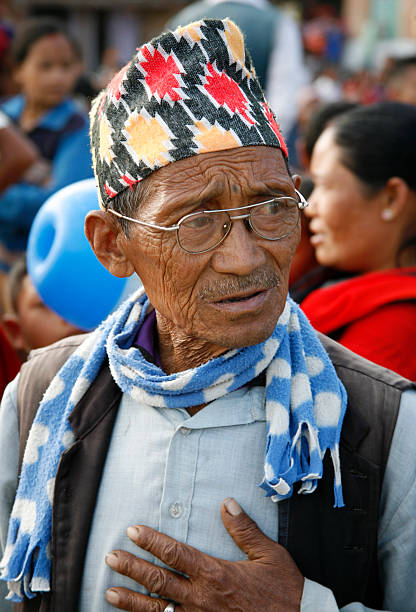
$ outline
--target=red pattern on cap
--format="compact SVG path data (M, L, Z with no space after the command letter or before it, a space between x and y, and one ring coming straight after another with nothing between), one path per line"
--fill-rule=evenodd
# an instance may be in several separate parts
M121 87L125 74L128 68L128 65L126 65L116 74L110 82L107 88L107 97L114 98L119 101L122 94Z
M252 125L256 123L247 113L248 102L246 97L236 82L224 72L218 73L212 64L208 62L207 67L211 75L206 77L208 82L203 86L206 90L217 102L221 106L225 105L230 109L232 113L238 113L247 120L246 121Z
M130 188L135 184L139 182L139 180L137 179L133 179L125 174L124 174L120 177Z
M146 75L145 80L152 94L157 93L162 100L167 94L172 101L177 101L182 98L175 89L181 87L175 74L180 75L181 71L177 63L170 54L166 60L163 56L157 49L153 56L147 47L143 46L142 53L146 60L145 62L140 62L140 67L146 71Z

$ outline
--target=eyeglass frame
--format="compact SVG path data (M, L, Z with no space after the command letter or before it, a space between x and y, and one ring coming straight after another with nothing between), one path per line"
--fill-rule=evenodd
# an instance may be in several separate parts
M193 212L187 214L180 218L176 224L171 226L161 226L136 219L124 215L108 207L106 211L120 218L150 228L165 231L176 231L176 240L179 247L185 252L193 255L204 253L214 249L225 240L231 230L231 224L226 234L213 246L197 252L189 251L183 247L180 243L178 235L181 223L190 217L198 213ZM252 209L268 203L273 202L277 199L282 198L290 198L296 200L291 196L279 195L268 200L240 207L228 209L204 210L199 212L202 214L208 214L222 212L230 212L250 209L247 214L232 216L228 214L230 221L244 219L248 219L251 230L265 240L274 241L280 240L286 237L292 233L299 222L299 216L297 223L290 232L281 236L274 238L270 238L262 235L252 226L250 217ZM304 196L295 188L295 191L299 198L298 207L301 211L309 205Z

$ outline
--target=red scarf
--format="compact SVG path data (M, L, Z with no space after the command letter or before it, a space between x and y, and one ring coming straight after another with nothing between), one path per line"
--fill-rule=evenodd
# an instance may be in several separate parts
M407 377L416 381L416 267L404 269L397 269L369 273L316 290L309 294L300 305L312 324L316 329L336 339L342 344L361 355L379 364L394 370Z

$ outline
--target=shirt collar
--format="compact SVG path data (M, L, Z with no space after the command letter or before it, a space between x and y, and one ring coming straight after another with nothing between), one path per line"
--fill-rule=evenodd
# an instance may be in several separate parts
M133 344L140 349L146 359L161 368L161 363L157 345L156 311L153 308L146 316L137 334Z

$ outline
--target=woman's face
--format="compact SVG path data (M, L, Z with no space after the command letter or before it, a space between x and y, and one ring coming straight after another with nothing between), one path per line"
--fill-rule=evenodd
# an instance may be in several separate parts
M394 267L394 256L389 246L389 225L382 220L381 211L385 203L383 190L373 196L366 192L365 184L341 163L341 149L334 141L334 128L329 127L322 134L315 145L311 161L311 174L315 186L309 200L309 205L304 212L309 218L309 227L311 234L311 240L318 262L322 265L333 267L348 271L365 272Z
M16 71L16 79L21 87L23 93L31 104L41 108L50 108L58 104L72 92L79 70L72 45L65 35L58 33L54 33L45 36L37 40L31 47L26 57Z

